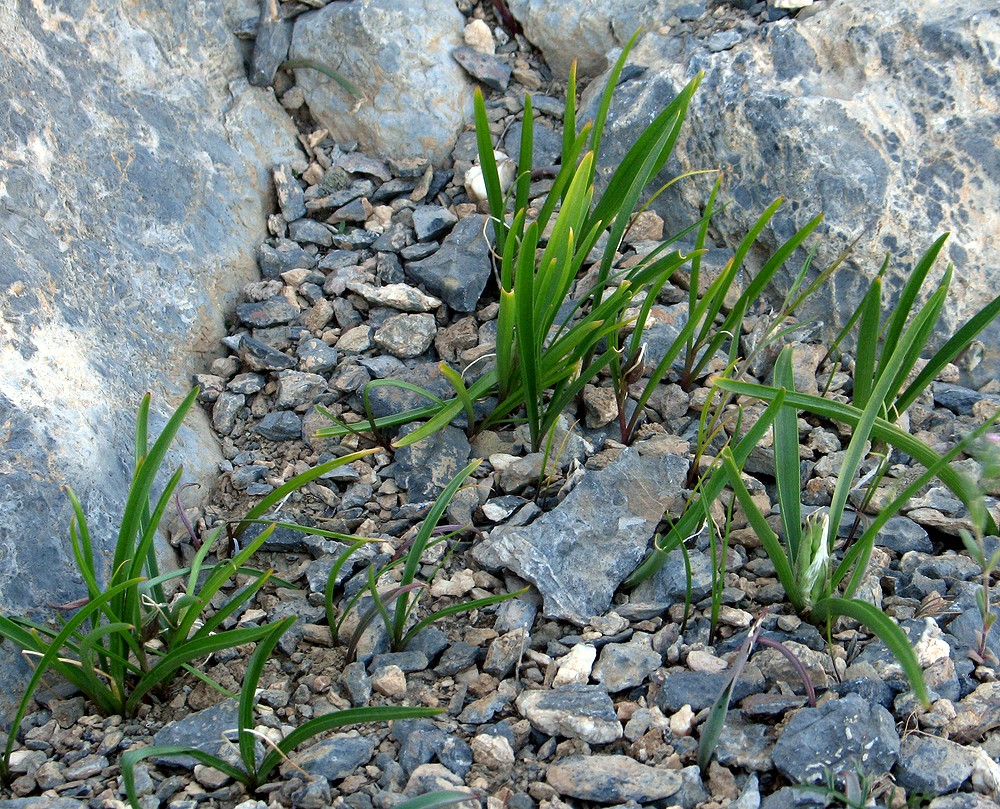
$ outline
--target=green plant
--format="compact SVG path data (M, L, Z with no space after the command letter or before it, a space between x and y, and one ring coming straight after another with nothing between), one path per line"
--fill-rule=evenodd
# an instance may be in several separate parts
M353 657L357 644L365 630L377 616L381 619L388 635L390 647L395 651L402 650L423 629L438 620L447 616L468 612L522 595L527 589L457 603L433 612L418 620L414 620L414 612L426 585L416 580L423 555L430 546L447 538L432 539L433 534L450 501L468 477L482 462L477 459L466 466L452 479L435 502L411 542L405 545L392 561L379 569L369 568L367 587L360 590L345 606L339 619L334 604L335 583L340 570L350 557L364 542L358 541L339 556L328 575L325 597L326 612L333 639L337 640L344 622L366 593L371 597L372 605L360 618L348 644L348 658ZM380 588L380 580L392 570L402 567L398 582L387 588Z
M476 96L476 123L480 158L495 235L500 297L495 365L468 386L459 372L441 365L456 394L445 401L417 387L383 379L369 384L395 384L425 395L430 405L377 419L369 418L362 428L377 431L426 418L426 424L396 442L397 447L415 443L465 413L470 431L476 428L473 404L495 394L498 404L477 427L481 428L523 417L528 426L532 447L536 451L562 412L613 358L618 347L607 339L624 325L625 313L637 293L655 293L688 258L677 251L667 252L674 237L626 272L612 274L613 262L641 193L669 159L700 77L695 77L647 127L615 171L599 200L595 201L594 178L603 130L617 79L625 65L634 37L613 68L593 123L584 125L578 135L575 102L575 68L571 72L564 119L563 149L560 168L537 216L529 220L529 197L533 152L533 128L530 96L526 98L519 160L510 219L507 213L508 199L501 187L482 96ZM574 283L602 236L608 237L600 256L592 290L575 300L570 298ZM360 427L337 424L320 432L325 435L343 435Z
M240 760L239 764L233 764L211 753L183 746L157 745L125 752L120 759L123 780L128 798L135 809L140 807L135 780L135 765L150 757L186 755L227 775L243 785L250 793L266 782L271 772L299 746L317 735L348 725L432 716L441 713L442 709L397 706L357 708L337 711L314 718L293 730L258 760L256 747L259 736L254 732L254 712L257 687L268 659L281 636L297 619L291 616L263 628L265 632L249 660L239 700L236 739Z
M222 529L216 529L200 546L189 568L159 574L153 545L165 511L180 482L183 469L173 472L154 505L149 498L168 449L197 396L197 389L187 396L170 418L155 443L148 444L149 394L143 398L138 411L135 448L135 468L121 520L108 582L103 588L87 519L75 492L67 490L74 514L69 531L75 562L87 590L77 614L53 627L21 617L0 617L0 636L20 646L33 661L35 668L13 719L0 770L5 776L17 731L35 692L46 673L55 672L79 689L105 714L132 715L148 694L161 694L182 669L206 680L192 664L220 650L258 641L266 635L266 626L224 630L221 625L273 578L273 570L261 571L244 566L274 529L268 528L225 563L206 564L207 555ZM263 499L234 531L234 537L290 491L336 467L370 453L366 451L339 458L296 477ZM223 599L223 605L208 617L205 610L237 573L251 577L248 584ZM167 582L187 576L186 590L168 601L164 588Z
M700 732L698 751L698 764L703 773L707 771L725 723L735 686L742 674L757 644L764 645L777 650L790 662L802 680L811 706L815 708L816 702L814 687L804 666L795 654L782 643L761 635L767 612L766 607L755 621L735 654L729 677L711 707Z
M807 286L803 286L811 261L812 253L806 260L778 310L769 318L754 347L744 356L739 356L741 328L752 304L756 302L784 264L822 222L822 215L816 216L775 250L734 301L727 305L746 260L757 239L779 210L783 200L778 199L764 211L742 240L726 266L703 290L701 264L716 199L722 180L716 182L699 225L688 278L683 280L688 289L686 322L647 377L638 394L631 418L627 417L626 403L631 393L630 387L643 376L646 350L643 335L658 287L650 291L630 326L633 330L626 344L616 329L611 340L621 348L611 359L610 372L618 406L621 441L631 443L644 407L661 381L678 361L683 361L678 383L687 390L703 375L708 364L720 349L728 345L729 363L738 378L761 350L783 334L785 320L830 277L843 260L844 254L823 271ZM728 399L719 402L715 412L720 414ZM711 419L710 426L718 427L717 420Z
M813 621L828 622L841 615L858 620L878 635L899 661L916 694L925 702L927 697L919 665L902 631L874 605L852 598L867 567L878 531L932 478L941 477L973 512L984 512L975 487L947 465L988 427L988 423L939 458L925 446L913 453L912 437L887 421L879 421L880 413L896 416L919 394L921 375L900 395L899 391L927 342L948 292L949 269L942 284L910 319L908 314L916 298L915 291L888 320L881 352L876 360L876 343L859 340L859 367L866 380L871 373L872 386L861 384L863 407L840 405L833 409L854 428L843 459L828 511L802 520L800 496L798 408L829 412L828 403L819 397L800 397L794 390L790 348L783 351L775 364L774 385L762 398L784 403L773 415L775 470L784 544L768 524L743 484L739 466L728 447L721 451L722 470L773 564L780 582L796 610ZM834 547L858 470L867 455L872 436L900 448L901 440L926 469L896 495L837 561ZM876 278L861 315L861 332L864 337L878 320L880 278ZM732 392L758 395L763 387L721 379L717 385ZM927 364L930 368L943 366L939 354ZM951 340L942 351L950 352Z

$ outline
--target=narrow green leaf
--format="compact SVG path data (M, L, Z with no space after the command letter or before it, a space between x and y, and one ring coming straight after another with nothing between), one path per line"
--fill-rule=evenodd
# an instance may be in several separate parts
M106 602L110 602L125 590L138 584L142 579L132 579L120 583L111 587L104 593L81 608L62 628L47 646L36 664L21 701L11 723L3 758L5 768L9 768L9 759L17 737L17 733L34 693L41 679L59 656L64 645L78 628L94 614L103 609ZM0 618L0 633L17 643L15 625L5 618Z
M454 791L435 791L405 801L396 805L395 809L441 809L459 803L470 801L474 802L477 807L480 805L478 796L474 793L470 793Z
M919 396L931 381L938 375L945 365L953 360L966 349L980 332L1000 315L1000 295L983 308L957 331L932 357L912 382L895 402L895 409L900 413L906 410Z
M788 558L794 570L799 557L802 526L801 505L801 478L799 453L798 412L792 407L786 406L779 411L774 424L774 445L777 488ZM790 347L784 349L777 359L774 370L774 385L789 391L794 391L794 378L792 364L792 351Z
M871 604L855 599L828 597L813 607L812 614L818 620L828 620L837 616L846 616L864 625L880 638L886 645L900 664L915 694L925 707L930 708L930 701L921 669L911 645L903 632L897 624L883 612Z
M335 469L348 464L377 452L378 448L371 448L355 452L316 466L307 471L295 476L263 498L258 504L249 510L243 519L235 528L233 532L236 537L240 536L252 522L266 514L270 508L283 500L285 496L297 490L310 482Z
M490 212L494 227L496 248L502 255L508 231L505 222L505 212L504 199L498 172L484 99L481 90L477 87L474 94L474 115L475 119L478 151Z
M779 388L774 399L731 450L735 467L741 468L752 450L760 442L767 430L773 423L777 413L784 404L785 392ZM664 547L668 550L686 537L696 533L701 523L700 509L690 503L668 533L667 543ZM654 549L624 583L627 588L632 588L651 576L666 562L666 554L658 548ZM710 503L716 499L725 487L728 477L718 466L703 475L698 484L702 499Z
M394 721L415 718L427 718L441 714L444 710L440 708L379 706L341 710L312 719L290 732L277 746L277 750L270 751L263 759L257 771L256 783L264 783L273 769L281 763L282 757L286 756L301 744L320 734L349 725Z
M142 809L136 786L135 767L142 761L150 758L185 755L193 758L203 764L211 767L245 785L249 783L248 774L219 758L198 749L177 745L155 745L135 750L129 750L120 756L122 779L128 799L133 809Z
M856 427L863 412L852 406L808 394L790 393L786 394L773 387L727 379L718 379L715 386L735 394L749 396L773 402L780 391L788 404L816 415ZM894 424L882 418L876 418L870 432L875 437L890 444L913 458L925 467L933 466L939 457L931 448ZM971 502L966 491L966 483L958 473L949 467L943 467L939 473L939 478L968 508ZM994 533L997 529L991 518L987 530Z
M170 680L182 665L207 657L213 653L256 641L272 630L272 624L261 627L253 627L229 630L185 642L162 657L152 669L144 674L133 690L126 703L125 713L130 715L138 706L146 694Z
M464 467L447 485L432 506L408 551L400 582L403 586L410 585L414 580L420 564L420 559L433 532L451 500L465 481L481 463L481 459L476 459ZM406 604L401 601L396 604L394 620L399 629L398 636L402 636L402 631L405 620Z
M930 269L935 262L949 234L945 233L935 241L933 245L926 251L909 274L908 279L900 295L892 316L888 323L882 349L882 357L889 357L895 352L898 341L902 334L906 323L910 316L915 301Z
M241 759L251 785L255 786L262 781L256 762L255 739L248 731L253 729L255 724L253 719L257 688L265 666L278 641L296 620L296 616L290 616L264 628L269 630L258 642L256 647L248 662L242 685L238 709L238 742Z
M533 114L530 94L525 94L518 162L517 179L515 190L514 213L526 209L529 201L529 195L533 165Z
M450 605L434 612L419 621L404 634L400 644L401 648L405 649L408 644L421 630L442 618L475 610L514 598L526 593L530 588L526 587L516 591L497 594L490 596Z
M867 405L875 382L876 361L878 353L878 335L880 328L882 293L881 273L872 282L859 308L860 319L858 341L853 379L854 385L852 397L854 405L862 409Z
M303 58L285 60L280 66L283 69L312 69L330 78L344 90L356 99L361 99L363 95L356 85L355 85L335 69L316 60Z
M721 468L738 499L748 521L761 543L775 568L777 576L796 611L803 611L805 604L805 594L801 592L785 548L781 544L779 539L767 523L765 518L756 505L742 480L740 471L733 458L731 450L726 446L719 455L722 461Z

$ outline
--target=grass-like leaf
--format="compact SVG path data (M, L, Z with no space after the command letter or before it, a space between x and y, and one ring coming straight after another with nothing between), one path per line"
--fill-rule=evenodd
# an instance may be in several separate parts
M816 604L813 609L813 615L818 620L828 620L840 615L851 618L867 627L883 641L900 664L914 692L925 707L930 707L930 702L920 666L906 636L896 623L873 605L856 599L829 597Z

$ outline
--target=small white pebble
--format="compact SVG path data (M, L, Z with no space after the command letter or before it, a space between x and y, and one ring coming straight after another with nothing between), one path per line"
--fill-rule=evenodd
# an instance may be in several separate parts
M728 664L724 659L717 657L709 652L698 650L692 650L687 657L687 665L693 671L705 673L719 673L727 668Z
M391 698L399 698L406 695L407 684L404 672L397 665L388 665L377 670L372 677L372 687L375 692Z
M723 605L719 609L719 622L724 625L730 626L741 629L749 627L753 620L753 616L747 611Z
M559 668L553 680L553 687L571 684L586 684L589 680L590 676L597 654L596 648L589 644L582 643L576 645L563 657L559 661Z
M681 737L691 736L695 723L695 715L690 705L685 705L669 718L669 727L674 736Z
M482 53L489 54L495 54L495 41L492 33L488 25L482 20L478 19L474 19L465 27L463 35L464 39L466 45Z
M474 761L490 770L499 771L509 771L514 764L515 758L514 752L509 742L504 736L481 734L474 737L470 744Z

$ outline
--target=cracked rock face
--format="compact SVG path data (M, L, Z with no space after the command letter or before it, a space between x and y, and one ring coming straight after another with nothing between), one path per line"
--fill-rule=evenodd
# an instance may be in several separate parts
M3 183L0 223L0 408L4 447L0 473L0 611L19 614L48 602L61 603L79 595L65 537L70 511L59 484L70 484L82 499L98 543L114 541L110 515L119 514L128 480L126 466L137 404L147 389L185 392L199 355L216 351L240 287L257 276L255 246L271 205L270 170L273 163L303 164L294 128L269 89L250 88L222 0L196 4L170 2L144 8L106 4L75 20L39 4L0 11L0 61L11 67L0 77ZM219 455L206 419L191 418L177 445L194 477L207 475ZM19 655L6 645L0 650L0 680L23 670ZM173 403L154 397L154 430ZM0 694L0 716L10 709L18 688ZM184 49L165 45L183 40Z
M673 455L646 454L629 448L603 471L587 475L559 507L525 527L496 529L486 541L476 546L473 553L478 562L490 568L505 567L534 584L544 598L543 614L583 625L592 617L606 612L618 587L641 560L668 498L681 489L688 465L686 459Z
M618 86L602 146L603 174L612 171L633 141L637 123L650 120L700 70L706 74L695 96L669 173L720 167L734 203L712 221L726 240L740 239L772 201L794 190L793 204L782 209L762 236L761 244L771 252L815 215L822 212L825 235L812 266L813 274L832 263L848 243L859 240L836 275L798 314L818 317L834 334L855 309L887 252L894 256L886 280L886 292L897 293L915 261L943 231L952 233L944 252L962 270L942 319L943 334L950 334L996 295L1000 221L992 203L1000 194L996 141L997 95L987 77L996 75L1000 12L990 0L943 1L879 0L868 3L821 3L811 14L762 28L725 31L727 42L650 31L632 53L632 62L645 70ZM654 203L670 228L690 218L691 205L701 204L712 181L681 183ZM986 355L970 377L976 388L998 375L1000 325L995 324L982 336ZM788 261L775 288L784 290L801 267L804 253ZM602 81L592 84L584 118L594 113Z

